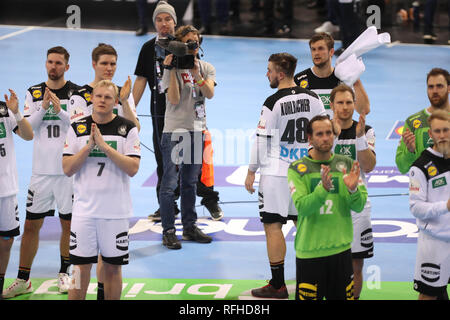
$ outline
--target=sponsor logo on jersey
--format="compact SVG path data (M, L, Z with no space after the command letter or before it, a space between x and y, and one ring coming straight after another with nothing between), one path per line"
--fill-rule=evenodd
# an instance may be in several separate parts
M84 92L84 97L87 102L90 102L91 100L91 94L87 92L85 94Z
M323 104L325 109L331 109L330 104L330 94L319 94L319 96Z
M432 263L423 263L421 266L421 278L428 282L436 282L439 280L440 276L440 266Z
M300 83L300 87L305 88L309 87L308 86L308 81L306 80L302 80Z
M33 90L32 95L35 99L37 99L41 97L42 95L42 91L40 90Z
M58 116L54 110L54 107L51 103L45 114L43 118L43 120L60 120L59 116ZM67 109L67 105L65 104L61 104L60 106L65 112Z
M139 140L135 140L133 147L135 151L140 152L141 150L140 146L140 142Z
M298 284L298 295L300 300L317 300L317 292L318 288L317 284L303 283Z
M0 138L6 138L6 132L7 134L4 123L2 122L0 122Z
M87 129L86 125L82 124L78 124L76 128L77 132L80 134L81 134L85 133Z
M420 183L417 179L411 178L410 181L409 188L410 194L415 194L419 193L420 189Z
M332 177L332 185L329 191L331 193L335 194L339 193L339 178L337 177ZM313 192L318 185L322 183L321 178L312 178L311 181L311 190L309 191Z
M308 149L306 148L289 148L282 146L281 145L280 156L280 157L287 158L288 156L291 162L302 158L308 154Z
M338 144L335 148L335 153L338 154L344 155L349 157L353 160L356 160L356 146L353 144L346 145Z
M306 172L307 170L307 166L303 164L299 164L297 167L297 170L302 173Z
M432 181L432 188L437 188L447 185L446 179L445 177L441 177L441 178L436 179Z
M291 197L296 191L296 188L293 182L291 181L289 181L288 183L289 185Z
M128 249L129 240L128 236L128 232L122 232L116 236L116 248L119 250L123 251L127 251Z
M373 245L373 237L372 228L369 228L367 229L361 233L360 238L360 242L361 246L367 248L371 248Z
M107 157L105 153L104 153L96 144L89 155L89 157L102 157L106 158ZM117 141L105 141L107 144L115 150L117 151ZM90 141L86 141L87 144Z
M420 127L421 123L421 121L417 119L412 122L414 123L412 123L414 128L416 129Z
M427 170L429 175L430 176L432 177L436 175L437 173L437 169L434 165L430 165L432 166L429 166Z

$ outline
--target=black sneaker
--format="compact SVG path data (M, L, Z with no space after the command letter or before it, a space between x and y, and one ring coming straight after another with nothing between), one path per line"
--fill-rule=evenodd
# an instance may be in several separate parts
M192 227L192 228L184 230L183 231L182 239L185 240L189 241L193 241L201 243L209 243L212 241L212 237L209 236L205 234L196 226Z
M251 295L258 298L262 298L281 299L288 299L289 294L285 285L278 289L274 288L269 282L269 284L260 288L255 289L251 290Z
M163 234L163 245L167 247L169 249L181 249L181 243L177 237L174 229L172 229L165 232Z
M158 209L154 214L150 214L148 217L149 220L157 222L161 221L160 208L158 208ZM174 205L174 211L175 217L180 213L180 209L178 207L176 203Z
M224 215L223 211L222 210L219 206L217 202L211 202L204 205L210 213L211 216L214 221L218 221L222 219Z

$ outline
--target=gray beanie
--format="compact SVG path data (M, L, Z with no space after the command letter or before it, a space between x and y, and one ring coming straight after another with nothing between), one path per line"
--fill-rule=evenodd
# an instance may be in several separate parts
M176 26L177 22L177 18L174 7L169 4L165 1L159 1L153 13L153 23L155 23L156 17L158 14L162 13L166 13L170 15L173 19L175 23Z

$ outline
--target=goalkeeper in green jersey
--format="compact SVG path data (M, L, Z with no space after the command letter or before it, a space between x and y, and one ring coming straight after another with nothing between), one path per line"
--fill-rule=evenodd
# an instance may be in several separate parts
M432 145L432 140L428 133L429 130L428 119L432 112L436 110L446 110L450 112L449 96L450 90L450 76L447 70L439 68L434 68L427 74L427 94L431 105L428 107L408 117L405 122L401 139L397 148L395 162L400 172L404 174L408 172L414 161L420 156L423 151Z
M297 275L296 300L317 299L332 299L353 300L353 274L351 248L353 237L353 229L351 211L362 212L367 199L367 190L360 176L359 163L346 156L332 153L334 138L333 125L328 116L317 116L312 118L307 127L308 140L313 147L308 156L292 163L288 170L288 180L293 201L298 213L298 229L295 241Z

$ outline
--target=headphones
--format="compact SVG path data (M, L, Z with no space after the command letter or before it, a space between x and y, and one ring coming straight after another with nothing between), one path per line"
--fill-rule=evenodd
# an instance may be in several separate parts
M178 40L181 40L181 38L184 38L187 34L191 32L196 33L199 39L199 46L201 46L203 39L202 35L201 37L199 30L194 27L190 25L187 26L184 26L179 28L184 28L182 31L178 36L179 37ZM187 41L189 49L197 49L195 48L197 47L191 48L192 44L190 45L189 43L193 43L193 41Z

